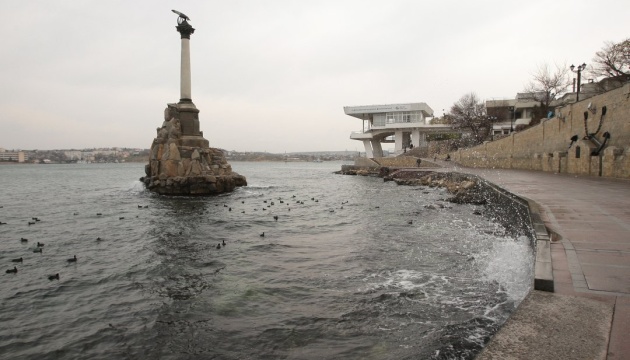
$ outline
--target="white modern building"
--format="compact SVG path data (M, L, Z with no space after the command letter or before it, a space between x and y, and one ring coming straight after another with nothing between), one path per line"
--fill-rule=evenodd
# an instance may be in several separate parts
M362 141L365 147L366 157L371 158L383 157L382 143L395 143L395 155L403 153L407 148L427 146L426 135L432 133L443 133L452 132L452 125L431 124L429 118L433 118L433 110L425 103L405 103L401 104L372 105L358 106L348 106L344 107L345 114L362 120L363 127L361 132L352 132L350 139Z

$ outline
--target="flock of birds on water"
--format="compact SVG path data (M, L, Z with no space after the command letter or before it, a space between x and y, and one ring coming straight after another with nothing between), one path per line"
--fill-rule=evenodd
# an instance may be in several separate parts
M36 247L32 249L32 252L42 254L45 244L38 241L37 240ZM34 225L42 220L37 217L33 217L32 219L28 221L28 226ZM59 273L48 275L49 281L61 279ZM11 269L7 269L6 272L8 274L18 274L18 269L16 265ZM11 259L11 262L16 264L18 263L24 263L24 257L17 258ZM71 258L66 259L67 263L77 263L78 260L76 254ZM20 239L20 243L28 243L29 239L22 237ZM6 225L6 222L0 222L0 225Z
M12 269L7 269L6 272L8 274L17 274L18 272L17 264L23 264L25 260L23 256L19 258L11 259L11 262L15 264ZM43 254L43 249L46 244L37 241L34 248L32 250L33 253ZM41 221L41 219L37 217L33 217L27 222L28 226L34 225ZM58 273L47 275L49 281L60 280L60 274ZM73 257L66 259L67 264L76 264L78 261L77 255L73 255ZM28 243L29 239L24 237L20 237L20 242L24 244ZM138 205L138 208L148 208L148 205ZM102 241L102 237L97 237L95 241ZM8 223L0 221L0 225L7 225ZM102 213L96 213L97 216L102 216ZM119 217L119 220L124 220L124 217ZM74 212L73 215L77 215L80 213ZM4 208L1 205L0 208Z
M267 211L268 209L276 204L273 199L263 200L262 211ZM38 242L31 252L42 254L45 244ZM42 220L34 216L33 218L27 222L28 226L35 225ZM75 254L73 257L66 259L67 264L75 264L79 261ZM17 274L18 270L17 265L14 265L12 269L7 269L6 274ZM60 274L58 273L48 275L48 279L51 281L60 279ZM20 257L11 260L12 263L16 264L24 262L24 257ZM296 204L301 205L305 204L304 200L295 200L296 195L292 195L292 199ZM223 240L216 245L216 249L220 249L228 244ZM291 204L279 197L276 201L282 204L290 205ZM231 206L224 204L222 205L230 212L233 210ZM21 237L19 242L28 243L28 238ZM347 204L349 201L342 201L340 209L343 209L343 205ZM279 215L273 215L273 219L277 222L279 219ZM318 199L311 197L310 200L318 204ZM138 208L148 208L148 205L138 205ZM413 220L408 220L406 224L413 225ZM260 232L259 237L265 237L265 232ZM328 211L332 213L336 210L330 207ZM97 237L95 241L99 242L104 239ZM0 221L0 225L5 225L8 223ZM126 218L121 216L118 220L123 220ZM97 216L102 216L102 213L96 213ZM289 206L286 211L292 211ZM431 206L424 206L428 208L435 208ZM258 211L258 208L254 208L253 211ZM376 205L375 209L379 209L380 207ZM240 212L245 214L245 209ZM73 215L79 215L76 211ZM244 200L240 203L245 204ZM219 206L219 204L215 204L215 206Z
M260 211L266 211L273 206L276 205L275 201L272 199L263 200L263 206ZM285 204L288 206L291 204L280 197L276 200L281 204ZM222 240L222 242L217 244L216 249L220 249L226 246L225 240ZM232 207L226 204L222 204L225 209L226 207L229 212L233 211ZM298 204L303 205L305 204L304 200L296 200L295 203ZM340 209L343 209L343 205L347 204L349 201L342 201ZM273 219L277 222L279 219L279 215L273 215ZM311 197L311 201L318 203L319 199L314 198L316 197ZM261 237L265 237L265 232L262 232L258 235ZM336 210L331 208L328 211L332 213ZM291 199L295 199L297 195L293 195ZM286 211L292 211L289 206ZM253 208L253 211L258 211L258 208ZM240 204L245 204L244 199ZM245 214L245 209L240 212ZM215 204L215 206L219 207L219 204Z
M17 274L18 272L17 264L23 264L25 260L23 256L22 257L11 259L11 262L15 264L12 269L7 269L6 274ZM32 249L32 252L42 254L45 244L38 241ZM269 199L263 201L262 211L266 211L270 207L275 205L275 201ZM35 225L42 220L37 217L33 217L26 223L30 226ZM60 274L58 273L47 275L49 281L60 280ZM76 264L78 261L77 255L73 255L73 257L66 259L67 264ZM216 245L216 249L220 249L228 244L223 240ZM28 238L21 237L20 242L24 244L28 243ZM296 200L296 204L305 205L304 200ZM224 203L223 206L231 212L233 208ZM285 199L279 198L277 200L281 204L285 204ZM277 222L279 219L279 215L273 215L273 219ZM138 208L148 208L148 205L138 205ZM343 209L343 205L347 204L348 200L341 203L341 209ZM260 232L259 237L265 237L265 232ZM318 202L320 201L312 196L311 201ZM102 241L102 237L97 237L95 241ZM0 225L5 225L8 223L0 221ZM126 217L119 217L119 220L124 220ZM328 212L334 212L334 209L329 209ZM102 213L96 213L97 216L102 216ZM254 208L253 211L258 211L258 208ZM77 215L80 213L74 212L73 215ZM240 212L245 214L245 209ZM294 194L291 198L297 198ZM289 206L289 201L285 205ZM240 203L245 204L244 200ZM291 211L290 207L286 210ZM219 204L215 204L215 206L219 206ZM4 206L0 206L1 209Z

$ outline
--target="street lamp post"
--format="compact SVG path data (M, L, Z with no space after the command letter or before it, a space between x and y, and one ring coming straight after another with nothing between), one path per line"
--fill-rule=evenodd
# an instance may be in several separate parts
M579 100L579 97L581 85L581 72L586 69L586 64L584 63L581 65L577 65L577 72L575 69L576 67L573 65L570 66L571 71L575 73L577 73L577 81L576 102L580 101Z
M515 113L515 107L511 106L510 108L509 106L509 111L510 111L512 116L511 117L511 123L510 132L511 134L514 130L513 123L514 123Z

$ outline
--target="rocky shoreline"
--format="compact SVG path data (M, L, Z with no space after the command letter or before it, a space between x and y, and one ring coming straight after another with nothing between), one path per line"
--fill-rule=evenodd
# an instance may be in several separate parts
M408 168L400 169L384 167L364 167L345 165L335 174L380 177L386 182L392 181L399 185L434 188L445 188L450 197L443 199L444 201L456 204L468 204L480 206L480 208L474 211L474 215L482 215L503 225L510 234L516 236L525 235L534 242L536 238L530 217L529 204L521 198L510 193L483 179L474 175L433 169L419 169ZM443 204L435 204L435 208L444 208Z
M364 167L344 166L341 171L337 171L335 174L380 177L387 181L393 181L399 185L437 187L444 188L454 196L446 200L452 203L482 205L487 204L487 200L484 194L482 180L476 177L453 173L427 170L403 169L393 169L386 167L376 167L368 168Z

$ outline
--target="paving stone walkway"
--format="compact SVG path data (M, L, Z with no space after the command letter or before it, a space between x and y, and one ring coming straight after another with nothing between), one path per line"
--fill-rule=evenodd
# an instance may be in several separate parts
M587 298L608 304L613 308L606 359L630 359L630 181L520 170L465 168L443 160L440 164L446 166L448 170L477 175L513 193L534 201L538 206L545 225L553 232L551 247L555 294ZM583 314L566 313L562 316L578 317Z

